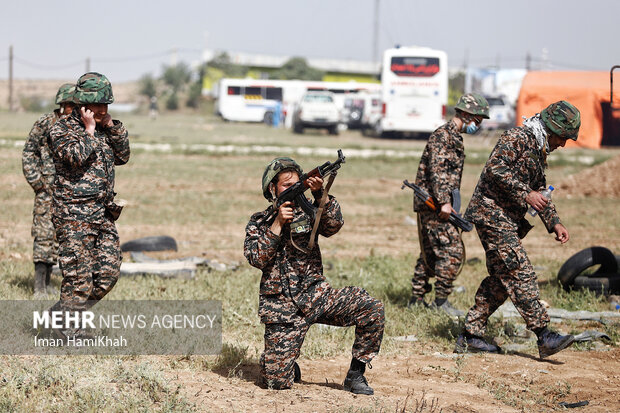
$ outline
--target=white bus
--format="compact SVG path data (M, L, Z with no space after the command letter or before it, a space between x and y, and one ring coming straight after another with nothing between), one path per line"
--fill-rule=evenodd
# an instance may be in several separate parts
M445 52L423 47L402 47L385 50L383 58L381 78L382 88L382 119L377 125L377 132L382 134L395 132L400 133L430 133L445 122L446 108L448 97L448 73L447 56Z
M379 92L381 85L377 83L349 82L333 82L290 80L274 80L240 79L224 78L219 81L214 94L217 98L216 111L224 120L247 122L268 122L276 109L279 102L283 113L286 118L286 126L291 127L290 120L293 116L285 116L293 113L296 105L306 91L329 91L335 94L335 102L341 111L343 108L346 95L363 91Z

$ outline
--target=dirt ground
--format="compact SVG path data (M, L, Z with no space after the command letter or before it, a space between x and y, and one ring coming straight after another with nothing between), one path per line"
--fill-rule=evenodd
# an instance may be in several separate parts
M563 196L579 198L591 197L614 198L620 197L620 179L617 178L620 176L620 156L617 156L578 174L567 177L558 187L562 190Z
M420 354L409 357L377 357L366 375L375 392L373 396L355 395L342 391L342 384L348 365L348 358L325 360L299 360L302 373L302 382L294 385L292 389L280 391L264 389L257 384L259 374L257 365L242 366L232 378L228 372L205 372L201 374L176 371L167 373L173 385L178 384L183 395L201 411L242 412L298 412L365 411L401 412L405 406L407 412L503 412L564 410L557 404L561 402L573 403L588 400L589 406L574 411L601 412L620 411L620 349L613 348L608 351L563 351L542 362L531 354L517 353L506 355L472 355L458 356L451 353L425 352L422 348Z

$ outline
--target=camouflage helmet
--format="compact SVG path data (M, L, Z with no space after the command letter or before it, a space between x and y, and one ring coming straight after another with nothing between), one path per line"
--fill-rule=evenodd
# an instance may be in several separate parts
M299 164L292 159L288 157L278 157L271 161L267 166L263 174L262 181L262 188L264 197L269 200L271 199L271 194L269 190L269 185L277 175L281 172L285 170L294 170L301 175L303 171Z
M111 84L105 75L94 72L90 72L81 76L76 84L75 99L76 103L84 104L97 103L108 104L113 103L114 99Z
M577 140L579 129L581 124L580 111L569 102L563 100L551 104L541 111L541 117L547 128L553 133L565 139Z
M73 103L75 88L75 84L67 83L60 86L56 95L55 102L57 104L69 102Z
M460 97L455 107L457 109L470 114L477 116L481 116L486 119L489 119L489 105L486 99L482 96L478 94L474 93L469 93Z

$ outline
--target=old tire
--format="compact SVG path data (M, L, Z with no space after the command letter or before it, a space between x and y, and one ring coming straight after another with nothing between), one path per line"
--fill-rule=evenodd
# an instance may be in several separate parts
M600 268L591 276L595 277L599 274L617 274L618 266L615 255L608 249L600 246L593 246L580 251L567 260L562 266L558 272L558 279L564 288L568 291L574 283L575 278L579 276L583 271L595 265L600 265Z
M129 241L121 244L121 251L123 252L138 251L136 252L145 251L161 251L172 250L177 251L178 249L175 239L169 236L150 236Z
M595 277L594 273L592 276L579 276L575 277L573 287L575 289L588 289L593 291L598 294L607 295L620 293L620 274L597 274Z

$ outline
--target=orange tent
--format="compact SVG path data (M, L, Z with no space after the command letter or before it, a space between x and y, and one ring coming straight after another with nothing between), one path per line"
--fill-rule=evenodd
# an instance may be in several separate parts
M551 103L561 100L567 100L580 110L582 122L577 142L569 140L566 147L571 146L591 148L600 148L603 135L603 112L601 103L610 101L610 72L553 72L549 71L539 72L534 71L527 73L523 80L517 103L516 114L517 125L522 125L522 116L529 117L539 112Z

